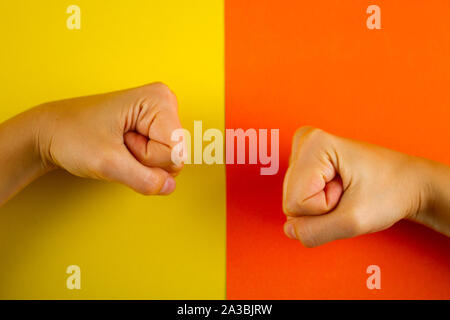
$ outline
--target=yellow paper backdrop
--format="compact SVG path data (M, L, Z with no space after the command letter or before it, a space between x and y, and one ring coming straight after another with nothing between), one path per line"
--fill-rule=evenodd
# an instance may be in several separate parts
M77 178L63 172L54 172L36 181L0 209L0 298L13 299L31 298L48 299L220 299L225 297L225 168L221 166L192 166L187 166L177 180L177 191L169 197L147 197L139 195L121 185ZM181 119L185 127L192 131L194 120L203 120L203 128L224 128L224 57L223 2L215 0L78 0L74 1L48 0L0 1L0 87L0 122L37 104L47 101L111 91L157 81L164 81L177 93ZM67 290L66 285L66 267L73 264L81 267L81 290ZM73 3L81 8L81 30L68 30L66 8Z

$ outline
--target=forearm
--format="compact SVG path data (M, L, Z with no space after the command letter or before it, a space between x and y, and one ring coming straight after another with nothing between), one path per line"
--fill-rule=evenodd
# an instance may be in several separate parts
M10 198L38 177L49 170L42 164L37 146L38 144L37 137L40 124L39 110L32 109L19 115L0 124L0 207Z
M426 203L423 207L423 211L418 213L415 217L414 220L450 237L450 166L425 159L421 165L424 173L423 177L426 187L425 192L426 196L425 199Z

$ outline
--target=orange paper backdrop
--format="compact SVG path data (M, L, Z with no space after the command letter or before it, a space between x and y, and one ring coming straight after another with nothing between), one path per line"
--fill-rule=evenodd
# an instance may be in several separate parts
M280 172L274 176L259 176L259 167L248 165L227 165L227 297L231 299L259 298L340 299L354 298L383 299L450 298L450 239L411 222L401 222L385 231L348 240L337 241L314 249L303 248L300 243L284 238L282 227L285 220L281 209L282 185L292 136L296 128L305 125L314 125L333 133L378 144L411 154L431 158L450 165L450 1L313 1L261 0L257 1L227 0L225 6L226 128L280 128ZM381 267L381 290L368 290L366 286L366 268L373 263ZM381 30L370 30L366 27L367 7L376 3L381 9Z

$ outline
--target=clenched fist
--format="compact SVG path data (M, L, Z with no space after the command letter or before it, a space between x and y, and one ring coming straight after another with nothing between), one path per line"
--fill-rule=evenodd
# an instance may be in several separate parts
M401 219L410 219L424 224L446 235L450 235L450 167L428 160L410 156L384 148L335 136L318 129L303 127L297 131L294 137L290 162L284 181L283 200L283 209L288 218L283 229L288 237L299 240L307 247L314 247L334 240L347 238L378 231L388 228Z
M181 127L178 115L177 98L165 84L155 83L140 87L116 92L47 103L31 109L7 121L0 126L0 151L4 156L0 158L0 172L2 179L0 186L0 203L4 202L16 192L35 178L54 168L60 167L77 176L120 182L143 194L170 194L175 188L174 177L181 168L171 161L171 149L178 141L171 141L172 131Z

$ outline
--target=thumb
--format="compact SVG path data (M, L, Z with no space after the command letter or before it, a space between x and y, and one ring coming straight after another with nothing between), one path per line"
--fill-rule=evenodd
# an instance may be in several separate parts
M109 159L104 161L101 171L103 176L108 180L119 182L128 186L138 192L145 195L156 195L154 194L166 195L172 193L176 186L174 178L167 172L160 168L153 168L147 167L137 161L130 153L125 146L121 146L114 150L113 156Z
M124 140L125 144L129 150L139 162L148 167L159 167L171 173L176 173L181 170L181 166L178 166L172 161L171 156L172 150L170 146L164 144L148 138L136 132L131 131L124 134Z
M359 223L355 222L359 220L351 218L355 216L355 211L353 207L350 203L347 203L348 199L343 198L335 209L331 212L327 214L316 216L288 217L284 227L284 232L289 238L299 240L306 247L315 247L329 242L335 240L348 238L356 236L363 232Z

